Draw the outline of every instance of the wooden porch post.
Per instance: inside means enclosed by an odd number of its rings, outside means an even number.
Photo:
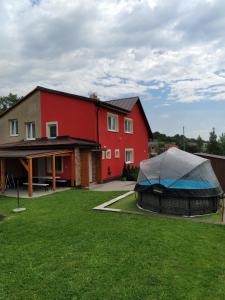
[[[1,180],[0,184],[1,188],[1,192],[4,193],[5,191],[5,159],[1,159],[0,163],[1,171],[0,176]]]
[[[28,158],[28,196],[31,197],[32,197],[33,191],[33,173],[32,162],[32,158]]]
[[[70,156],[71,160],[71,186],[74,187],[75,185],[75,150],[71,153],[71,158]]]
[[[55,159],[55,155],[52,155],[52,187],[53,191],[56,191],[56,172]]]

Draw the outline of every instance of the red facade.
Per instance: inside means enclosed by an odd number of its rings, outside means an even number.
[[[41,91],[41,111],[42,137],[46,137],[46,122],[58,122],[58,136],[69,136],[94,141],[100,144],[101,149],[105,150],[110,149],[111,151],[111,159],[107,159],[103,153],[102,166],[102,179],[105,180],[121,176],[123,167],[125,160],[125,149],[133,149],[133,162],[129,165],[139,166],[140,161],[148,158],[148,151],[149,129],[146,125],[146,120],[143,116],[143,110],[139,109],[141,104],[137,101],[129,113],[120,112],[112,108],[104,107],[96,105],[96,101],[90,99],[86,101],[83,99]],[[107,127],[107,119],[108,113],[112,113],[118,116],[118,132],[109,131]],[[124,122],[125,118],[129,118],[133,120],[133,133],[124,133]],[[64,170],[61,176],[65,178],[70,177],[70,161],[65,159],[64,162]],[[115,157],[115,149],[119,150],[119,158]]]
[[[112,132],[107,130],[107,113],[110,111],[102,108],[99,115],[100,122],[99,131],[99,140],[102,148],[111,149],[111,159],[103,159],[102,163],[103,167],[103,180],[113,177],[121,176],[122,171],[125,160],[125,149],[133,149],[134,155],[134,162],[130,165],[139,166],[140,161],[148,158],[148,132],[141,113],[139,108],[137,104],[135,104],[131,112],[127,115],[117,113],[119,118],[119,132]],[[133,121],[133,133],[124,133],[124,118],[131,118]],[[115,149],[119,149],[120,153],[120,158],[115,158]],[[110,169],[111,174],[107,174]]]

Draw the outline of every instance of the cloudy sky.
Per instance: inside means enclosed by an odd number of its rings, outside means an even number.
[[[0,95],[6,95],[10,92],[24,95],[38,85],[87,96],[91,92],[96,92],[102,100],[138,95],[141,99],[152,129],[172,135],[182,132],[182,126],[185,126],[186,136],[193,137],[201,136],[207,139],[209,131],[215,126],[218,135],[225,131],[225,0],[192,0],[186,1],[174,0],[0,0]]]

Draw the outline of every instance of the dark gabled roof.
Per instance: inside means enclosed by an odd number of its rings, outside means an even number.
[[[77,95],[75,94],[64,92],[52,89],[46,88],[41,86],[37,86],[36,88],[31,91],[26,95],[19,101],[8,109],[2,113],[0,114],[0,118],[1,117],[6,114],[10,111],[15,107],[19,105],[20,103],[24,101],[36,92],[39,91],[45,92],[49,93],[63,96],[72,98],[76,100],[78,99],[81,100],[89,102],[94,103],[98,106],[106,107],[107,108],[118,111],[125,114],[129,113],[129,111],[120,107],[114,105],[105,101],[101,101],[98,99],[91,98]]]
[[[201,156],[209,159],[212,158],[225,160],[225,156],[211,154],[205,153],[195,153],[195,155]]]
[[[5,111],[0,115],[0,117],[4,116],[6,114],[37,91],[41,91],[49,93],[63,96],[72,98],[76,100],[77,99],[90,102],[95,104],[96,106],[100,107],[104,107],[121,113],[126,114],[130,113],[134,105],[137,103],[140,109],[146,126],[148,131],[148,136],[152,139],[153,135],[146,116],[140,100],[138,96],[134,97],[105,101],[101,101],[98,99],[81,96],[74,94],[69,93],[43,87],[39,86],[38,86],[30,92],[14,105]]]
[[[23,140],[14,143],[0,144],[0,149],[3,150],[8,149],[6,150],[15,149],[19,149],[23,150],[28,149],[50,149],[54,148],[55,149],[70,148],[75,146],[79,146],[81,148],[98,148],[101,146],[100,145],[93,141],[84,140],[84,139],[75,138],[67,136],[62,136],[60,137],[55,138],[57,139],[40,138],[33,140]]]
[[[126,110],[130,112],[135,104],[136,104],[139,99],[139,97],[135,96],[137,97],[132,97],[121,99],[117,99],[113,100],[105,101],[107,103],[118,107]]]

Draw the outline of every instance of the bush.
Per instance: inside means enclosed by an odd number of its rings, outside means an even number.
[[[123,181],[126,177],[126,180],[133,181],[137,181],[137,179],[139,171],[139,167],[135,166],[134,168],[134,166],[130,167],[130,166],[131,165],[123,163],[125,164],[124,165],[122,173],[122,179]]]

